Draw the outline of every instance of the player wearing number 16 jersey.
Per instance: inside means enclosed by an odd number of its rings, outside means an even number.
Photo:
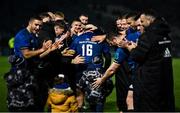
[[[76,65],[76,72],[75,77],[76,75],[76,80],[77,86],[79,86],[84,93],[84,91],[86,92],[84,88],[86,87],[84,86],[82,86],[79,82],[82,76],[83,76],[83,72],[87,71],[87,72],[91,70],[97,71],[97,70],[102,72],[100,72],[101,74],[104,69],[105,71],[107,66],[108,68],[111,62],[111,56],[109,47],[107,43],[105,42],[100,43],[96,42],[92,42],[91,39],[91,38],[97,34],[90,32],[86,32],[82,34],[77,36],[76,34],[73,38],[75,40],[72,42],[71,49],[73,49],[76,51],[76,55],[79,55],[84,57],[85,58],[85,62],[84,64],[80,64]],[[93,111],[103,111],[103,104],[105,100],[103,99],[100,105],[95,105],[97,106],[93,109],[89,108]],[[79,92],[81,92],[76,99],[80,101],[78,103],[80,108],[82,104],[81,104],[83,100],[83,96],[84,97],[81,91]],[[105,68],[103,68],[104,60],[103,62],[103,57],[104,55],[105,63]]]
[[[70,48],[75,50],[77,55],[81,55],[81,56],[85,57],[85,64],[82,65],[86,67],[86,69],[91,69],[102,68],[103,66],[103,62],[102,57],[104,56],[105,58],[110,57],[111,57],[110,52],[110,50],[108,44],[106,42],[100,43],[96,42],[92,42],[91,39],[91,38],[96,35],[95,34],[91,32],[86,32],[88,33],[84,33],[78,36],[75,36],[75,40],[73,42],[71,46],[72,47]],[[108,59],[105,59],[105,63],[106,61]]]

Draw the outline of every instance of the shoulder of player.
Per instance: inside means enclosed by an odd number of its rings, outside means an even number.
[[[115,53],[124,54],[126,54],[125,49],[126,48],[121,48],[119,47],[117,48]]]
[[[92,36],[96,35],[92,32],[86,32],[80,35],[84,36],[82,35],[88,35]]]
[[[24,29],[20,30],[17,34],[16,33],[15,40],[20,39],[24,38],[23,37],[28,35],[30,33],[26,30],[28,29]]]

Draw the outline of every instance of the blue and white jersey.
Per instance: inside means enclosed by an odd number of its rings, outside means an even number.
[[[37,36],[36,38],[33,34],[29,33],[27,29],[22,29],[20,32],[19,31],[15,37],[14,47],[15,53],[16,56],[23,57],[22,53],[21,52],[22,49],[24,49],[28,48],[30,50],[36,50],[38,47],[38,43]]]
[[[87,32],[87,33],[82,34],[78,36],[74,36],[76,37],[74,41],[73,41],[71,45],[71,49],[74,49],[76,51],[76,55],[79,55],[85,57],[85,64],[88,64],[88,68],[92,68],[97,66],[99,68],[103,66],[103,63],[102,63],[99,65],[93,65],[93,61],[98,59],[99,58],[103,59],[102,58],[102,54],[105,54],[110,52],[110,49],[108,44],[106,43],[104,43],[92,42],[91,39],[94,35],[95,34],[91,32]]]
[[[127,61],[129,66],[130,71],[134,72],[132,71],[135,70],[137,63],[136,65],[136,61],[135,63],[130,57],[129,59],[129,53],[127,49],[121,48],[117,48],[115,54],[114,58],[114,62],[120,64],[124,62],[122,61]],[[126,32],[127,34],[126,39],[130,41],[132,41],[136,43],[137,42],[139,37],[140,37],[141,33],[139,31],[135,31],[135,30],[131,28]]]
[[[132,41],[136,43],[137,42],[139,37],[140,37],[141,34],[142,33],[131,28],[129,28],[126,33],[127,34],[126,38],[128,39],[126,40]]]
[[[27,29],[22,29],[20,32],[19,31],[15,37],[15,41],[14,45],[15,55],[24,59],[24,57],[21,50],[26,49],[28,49],[32,51],[35,50],[37,50],[39,46],[38,44],[38,40],[36,36],[30,33],[29,32]],[[25,63],[29,66],[27,67],[35,67],[35,65],[37,65],[39,63],[40,59],[38,56],[35,56],[27,59],[25,59]]]
[[[122,61],[127,61],[130,69],[131,70],[135,69],[136,65],[136,64],[130,57],[129,59],[129,54],[128,50],[127,50],[123,48],[117,48],[114,56],[114,62],[118,64],[122,64],[124,62]]]
[[[128,58],[128,54],[124,51],[126,50],[122,48],[117,48],[114,56],[114,62],[118,64],[120,64],[125,60]]]
[[[138,38],[139,38],[141,34],[142,33],[131,28],[129,28],[127,32],[127,37],[126,35],[127,40],[132,41],[136,43],[138,42]],[[128,63],[131,69],[135,69],[136,65],[136,64],[132,59],[128,58]]]

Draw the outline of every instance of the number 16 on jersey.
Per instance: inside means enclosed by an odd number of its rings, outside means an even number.
[[[82,47],[82,56],[92,56],[92,52],[93,46],[90,44],[83,44]]]

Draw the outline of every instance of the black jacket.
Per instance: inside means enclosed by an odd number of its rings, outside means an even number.
[[[43,23],[42,27],[39,32],[38,37],[40,45],[41,47],[43,43],[43,42],[48,40],[52,40],[54,42],[55,37],[56,37],[54,29],[54,23],[50,21],[51,22]]]
[[[135,80],[134,88],[135,92],[135,109],[138,111],[174,111],[174,104],[173,83],[173,76],[172,67],[171,46],[171,41],[172,41],[168,34],[169,34],[170,30],[168,26],[163,20],[159,19],[156,19],[146,30],[145,28],[145,33],[139,38],[138,45],[136,48],[131,51],[130,56],[133,59],[138,63],[139,63],[139,66],[137,70],[137,76]]]

